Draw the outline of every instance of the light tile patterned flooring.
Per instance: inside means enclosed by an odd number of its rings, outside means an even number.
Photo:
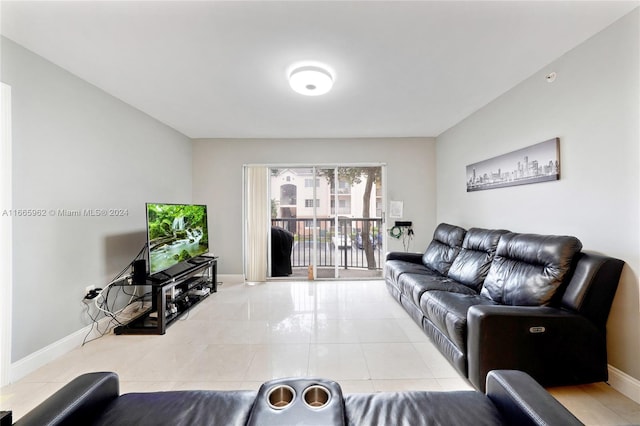
[[[67,354],[0,391],[0,408],[14,410],[14,421],[77,375],[91,371],[116,371],[120,376],[121,392],[196,389],[256,389],[265,381],[275,377],[309,376],[328,378],[339,382],[345,393],[412,390],[467,390],[472,388],[447,362],[408,315],[388,293],[382,280],[360,281],[271,282],[259,285],[225,284],[182,319],[173,324],[164,336],[105,336]],[[555,388],[550,391],[585,423],[591,425],[621,425],[640,424],[640,406],[603,383],[589,385]]]

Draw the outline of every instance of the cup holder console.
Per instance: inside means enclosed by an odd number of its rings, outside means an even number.
[[[331,392],[326,387],[319,385],[312,385],[303,390],[302,398],[305,404],[311,408],[316,409],[321,408],[325,406],[330,402],[331,396]]]
[[[279,379],[268,381],[261,386],[247,422],[247,426],[281,426],[285,424],[299,424],[325,426],[330,425],[345,426],[344,403],[341,388],[336,382],[324,379],[296,379]]]
[[[267,396],[267,400],[268,404],[272,409],[279,410],[285,408],[292,403],[296,395],[294,389],[289,386],[285,385],[279,385],[273,387],[268,391]]]

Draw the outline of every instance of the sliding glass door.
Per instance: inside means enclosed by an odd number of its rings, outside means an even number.
[[[348,165],[322,166],[305,167],[281,166],[269,168],[269,189],[271,225],[270,277],[291,277],[295,279],[352,278],[381,277],[384,236],[383,209],[384,204],[383,177],[384,167],[380,165],[362,166]],[[291,241],[290,245],[286,243],[287,238]],[[291,255],[287,260],[288,249]],[[286,263],[290,260],[290,269]]]

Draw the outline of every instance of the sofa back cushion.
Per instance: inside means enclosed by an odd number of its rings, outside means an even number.
[[[555,293],[562,283],[570,269],[575,256],[582,248],[581,242],[575,237],[565,236],[541,235],[508,233],[501,236],[496,252],[480,294],[502,304],[526,306],[540,306],[549,304]]]
[[[459,252],[466,233],[465,229],[460,227],[444,223],[440,223],[434,232],[433,240],[429,245],[423,255],[422,261],[425,266],[446,276],[452,264]]]
[[[488,273],[492,261],[495,255],[500,236],[509,232],[506,230],[490,230],[478,228],[472,228],[467,231],[462,244],[462,248],[449,269],[448,276],[456,281],[469,287],[479,292]]]
[[[604,331],[611,307],[624,265],[622,260],[591,253],[581,252],[577,257],[577,262],[567,286],[562,295],[562,307],[568,310],[579,313],[587,317]]]

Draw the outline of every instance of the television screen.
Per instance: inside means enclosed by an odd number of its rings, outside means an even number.
[[[163,271],[177,264],[208,252],[207,205],[146,203],[147,215],[147,228],[149,255],[149,273],[152,274]]]

